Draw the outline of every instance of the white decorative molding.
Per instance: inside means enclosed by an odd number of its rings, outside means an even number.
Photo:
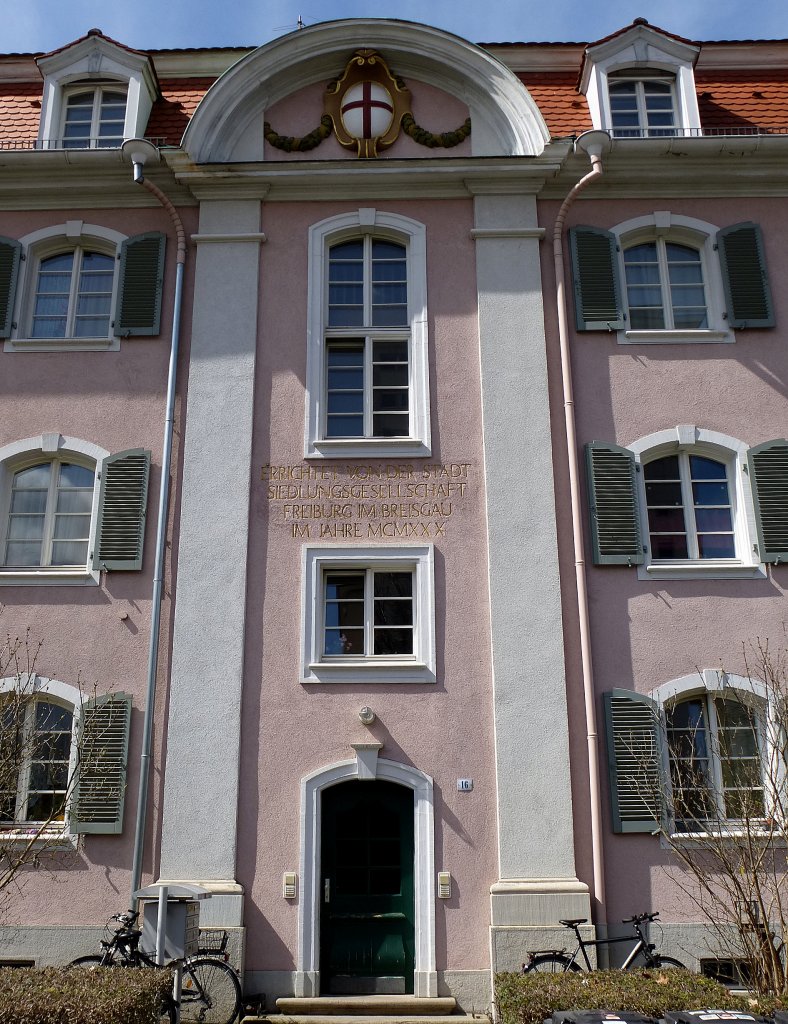
[[[364,743],[352,743],[351,746],[356,753],[357,767],[357,776],[360,781],[369,781],[377,779],[377,767],[379,751],[383,748],[383,744],[379,742],[368,742]]]
[[[456,97],[469,107],[473,128],[471,139],[473,156],[540,155],[549,140],[549,132],[536,104],[515,74],[489,53],[440,30],[409,22],[362,18],[312,26],[277,39],[251,52],[226,71],[207,92],[186,129],[182,145],[196,164],[262,160],[264,155],[262,124],[267,107],[307,85],[335,78],[355,49],[373,46],[383,53],[396,74],[407,80],[421,81]]]
[[[320,995],[319,936],[320,899],[321,795],[323,790],[339,783],[358,778],[358,760],[354,758],[329,765],[305,777],[301,784],[301,854],[299,874],[302,880],[302,893],[298,908],[298,929],[295,996]],[[414,793],[414,852],[415,952],[414,995],[425,997],[437,996],[437,978],[435,951],[434,799],[432,778],[415,768],[386,759],[378,759],[376,777],[410,788]]]

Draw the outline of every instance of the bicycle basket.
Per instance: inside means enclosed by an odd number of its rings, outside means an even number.
[[[198,946],[200,954],[220,955],[225,953],[229,937],[227,931],[223,929],[206,928],[208,929],[200,929]]]

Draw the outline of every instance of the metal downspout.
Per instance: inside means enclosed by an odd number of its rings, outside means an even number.
[[[177,236],[176,274],[167,391],[157,528],[146,696],[135,830],[131,882],[131,906],[137,908],[134,894],[141,886],[143,852],[146,826],[155,698],[161,612],[161,605],[173,434],[184,268],[186,257],[186,237],[182,222],[173,204],[157,186],[143,178],[141,165],[134,164],[134,180],[155,196],[170,216]]]
[[[587,586],[586,579],[579,468],[566,299],[566,286],[563,255],[563,229],[569,209],[581,191],[603,173],[601,156],[610,146],[610,137],[605,131],[588,131],[576,140],[575,146],[588,154],[593,168],[569,191],[561,206],[553,230],[553,251],[555,267],[556,293],[561,363],[563,400],[569,472],[571,513],[575,559],[575,574],[581,654],[581,666],[586,719],[594,894],[597,912],[593,915],[599,938],[607,938],[607,917],[597,729]],[[605,966],[607,947],[599,946],[598,951],[601,965]]]

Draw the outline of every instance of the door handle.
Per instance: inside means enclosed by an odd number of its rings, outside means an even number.
[[[330,888],[331,884],[330,882],[330,878],[324,878],[324,903],[330,903]]]

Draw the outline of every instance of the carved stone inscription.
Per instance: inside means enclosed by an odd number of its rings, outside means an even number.
[[[266,464],[262,467],[261,479],[266,485],[271,521],[285,526],[293,539],[436,539],[445,537],[458,510],[466,506],[472,481],[472,465],[468,463],[383,463],[377,464],[355,463],[316,465],[302,463],[293,465]]]

